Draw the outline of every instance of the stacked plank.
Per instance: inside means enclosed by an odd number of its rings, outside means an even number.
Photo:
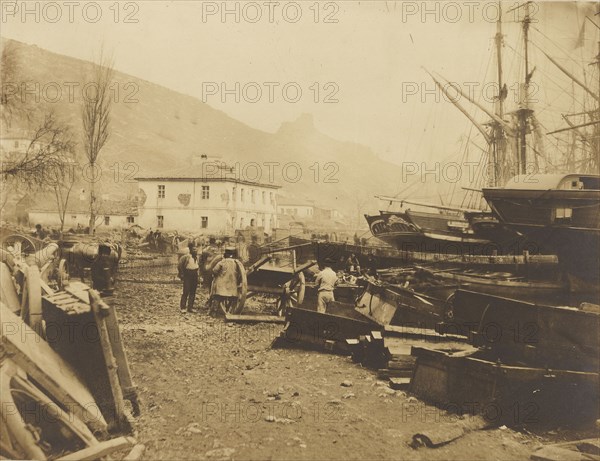
[[[361,335],[356,338],[351,338],[346,340],[353,361],[369,368],[379,368],[387,363],[388,357],[387,351],[385,349],[382,332],[378,330],[372,330],[369,334]]]
[[[389,380],[392,389],[404,389],[409,388],[416,364],[416,357],[411,355],[413,347],[426,347],[441,350],[454,351],[465,350],[471,347],[466,342],[466,338],[454,335],[442,335],[431,329],[403,326],[386,325],[380,330],[373,330],[369,334],[346,340],[354,361],[366,367],[377,370],[378,379]]]
[[[389,359],[385,368],[378,369],[378,378],[389,380],[390,387],[395,390],[409,388],[416,363],[415,357],[411,356],[412,345],[408,344],[393,346],[388,347]]]

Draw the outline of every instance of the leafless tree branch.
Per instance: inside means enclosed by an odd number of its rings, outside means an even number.
[[[112,62],[103,58],[102,53],[99,62],[94,68],[94,80],[95,94],[91,95],[84,95],[82,110],[82,115],[84,142],[85,153],[88,161],[93,170],[101,150],[109,138],[110,132],[110,121],[112,102],[109,89],[114,73]],[[93,233],[96,220],[96,199],[94,191],[94,184],[91,182],[90,199],[90,233]]]
[[[48,114],[34,132],[29,145],[25,152],[18,152],[10,153],[0,164],[0,177],[3,181],[16,180],[30,187],[41,187],[51,186],[58,180],[62,180],[69,162],[66,162],[66,157],[73,152],[74,147],[69,128],[56,122],[53,114]]]

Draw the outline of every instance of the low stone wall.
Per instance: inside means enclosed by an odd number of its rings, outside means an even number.
[[[143,258],[129,258],[125,257],[121,262],[119,266],[119,270],[125,270],[142,268],[155,267],[176,266],[178,261],[178,255],[174,254],[169,254],[171,255],[157,256],[150,259]]]

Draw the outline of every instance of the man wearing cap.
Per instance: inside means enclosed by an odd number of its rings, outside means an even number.
[[[316,280],[318,287],[318,296],[317,311],[325,314],[328,304],[335,300],[334,297],[334,288],[338,281],[337,275],[330,266],[334,263],[333,262],[330,258],[324,260],[323,269],[316,275]]]
[[[238,282],[239,284],[238,269],[236,259],[236,247],[226,247],[224,252],[223,259],[216,264],[213,270],[213,280],[211,290],[211,298],[215,301],[223,306],[228,310],[238,297]]]
[[[178,265],[178,276],[183,282],[183,292],[180,301],[180,313],[193,312],[193,308],[199,277],[199,268],[197,251],[192,241],[188,245],[189,252],[180,257]]]

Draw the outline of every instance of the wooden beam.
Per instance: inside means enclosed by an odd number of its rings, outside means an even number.
[[[265,256],[257,261],[252,265],[248,268],[246,276],[256,271],[257,270],[272,259],[271,256]]]
[[[134,446],[130,452],[122,461],[138,461],[143,456],[145,449],[145,445],[143,444],[138,444]]]
[[[226,313],[225,317],[227,321],[241,323],[254,323],[259,322],[285,324],[285,318],[277,316],[269,315],[248,315],[250,314],[242,315],[237,315]]]
[[[56,461],[93,461],[104,457],[116,451],[128,448],[133,446],[136,444],[136,440],[131,437],[120,437],[110,440],[104,441],[81,450],[67,455],[60,458]]]

